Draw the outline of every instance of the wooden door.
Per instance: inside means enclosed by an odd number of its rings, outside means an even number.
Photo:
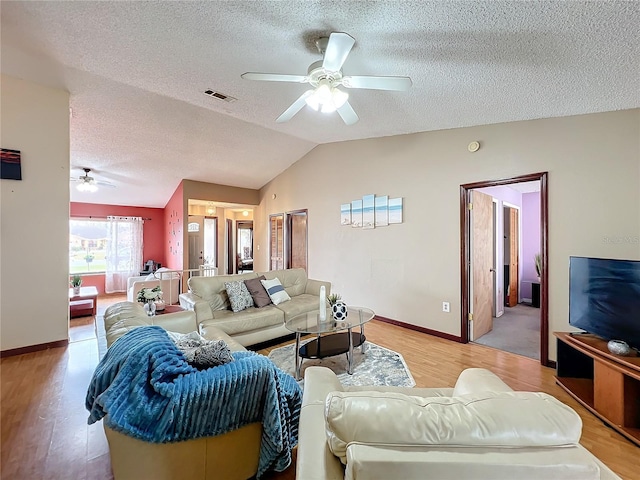
[[[307,210],[301,210],[287,213],[287,231],[286,229],[288,251],[287,258],[287,268],[302,268],[307,270]]]
[[[277,270],[284,269],[284,214],[276,214],[274,215],[270,215],[270,248],[269,252],[270,258],[269,260],[270,270]]]
[[[226,232],[227,253],[226,251],[227,259],[227,274],[234,274],[235,261],[233,236],[232,221],[231,219],[226,219]]]
[[[515,307],[518,303],[519,293],[518,284],[519,286],[518,265],[519,238],[518,234],[519,230],[518,225],[518,210],[514,208],[509,208],[509,216],[510,220],[509,231],[510,246],[509,251],[509,286],[508,307]]]
[[[493,204],[491,196],[475,191],[471,191],[472,207],[470,214],[471,226],[471,262],[472,296],[471,308],[472,316],[471,340],[476,340],[493,329],[492,307],[493,303]]]

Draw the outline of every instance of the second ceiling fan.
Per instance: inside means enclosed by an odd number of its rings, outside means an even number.
[[[360,119],[348,101],[348,93],[340,89],[340,86],[350,89],[367,89],[401,91],[407,91],[412,85],[410,77],[394,76],[343,76],[342,67],[356,40],[346,33],[334,32],[328,38],[324,37],[318,39],[315,43],[324,59],[313,63],[309,66],[307,75],[296,75],[248,72],[241,75],[245,79],[251,80],[302,83],[309,83],[313,88],[304,92],[296,101],[277,118],[276,122],[280,123],[288,121],[306,105],[317,111],[328,113],[336,111],[347,125],[352,125]]]

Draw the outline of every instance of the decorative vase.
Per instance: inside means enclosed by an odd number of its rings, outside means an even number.
[[[623,341],[619,340],[610,340],[607,345],[608,348],[611,353],[622,356],[626,356],[631,353],[631,349],[627,343]]]
[[[155,316],[156,312],[156,307],[155,300],[149,300],[145,303],[144,308],[145,311],[148,316]]]
[[[347,306],[343,301],[338,301],[332,305],[331,309],[334,320],[339,321],[346,319],[348,312]]]
[[[73,288],[73,294],[75,295],[79,295],[80,293],[80,288],[82,287],[78,286],[71,287]]]

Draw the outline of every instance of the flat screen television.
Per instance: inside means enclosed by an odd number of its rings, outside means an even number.
[[[606,340],[616,339],[625,341],[632,347],[640,350],[640,261],[592,258],[571,256],[570,261],[569,290],[569,321],[570,325],[601,337]]]

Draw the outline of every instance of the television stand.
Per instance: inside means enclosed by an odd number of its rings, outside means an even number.
[[[592,334],[575,335],[565,332],[554,332],[557,339],[557,360],[556,383],[590,411],[614,429],[640,447],[640,358],[614,355],[608,351],[606,341]]]

